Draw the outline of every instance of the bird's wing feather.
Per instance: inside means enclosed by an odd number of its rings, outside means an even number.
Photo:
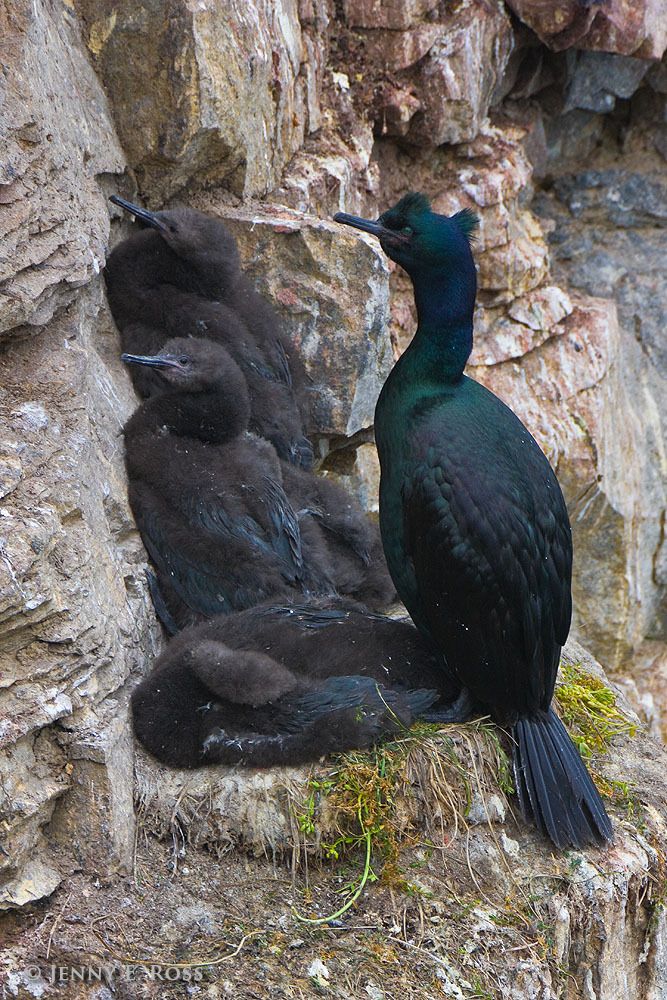
[[[284,345],[278,337],[276,340],[276,352],[279,360],[280,376],[280,380],[291,389],[292,387],[292,376],[289,359],[287,352]]]
[[[301,533],[297,516],[281,484],[269,477],[264,477],[264,486],[268,513],[274,532],[272,539],[272,546],[277,554],[281,557],[286,566],[290,567],[295,579],[301,579],[303,572],[303,559],[301,539]]]
[[[198,489],[185,499],[186,512],[189,520],[213,536],[224,540],[235,539],[250,545],[257,551],[272,558],[279,557],[283,577],[291,583],[300,578],[303,563],[300,532],[297,518],[281,485],[268,477],[263,478],[263,495],[266,506],[268,526],[264,527],[250,514],[230,513],[225,504],[225,498],[217,492]]]
[[[179,516],[169,509],[155,494],[144,485],[133,483],[131,487],[131,503],[144,544],[152,560],[183,602],[193,610],[208,617],[248,607],[264,600],[274,592],[273,579],[269,574],[257,575],[256,566],[249,567],[248,548],[233,537],[224,546],[202,539],[186,525],[181,525]]]
[[[230,600],[214,567],[209,567],[200,561],[195,562],[189,558],[182,546],[170,544],[169,535],[163,530],[160,516],[150,512],[146,512],[137,519],[144,544],[153,562],[168,579],[175,592],[188,607],[206,616],[230,612],[234,606]]]
[[[521,479],[503,474],[496,464],[481,465],[477,459],[469,460],[467,448],[449,442],[446,449],[431,447],[404,490],[404,525],[407,555],[413,561],[420,604],[451,665],[465,685],[490,704],[539,704],[551,698],[560,648],[568,633],[570,613],[570,544],[567,517],[558,485],[543,455],[531,439],[533,450],[522,457],[526,474]]]

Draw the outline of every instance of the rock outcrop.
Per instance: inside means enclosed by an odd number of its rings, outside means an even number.
[[[222,767],[193,772],[168,770],[137,753],[137,801],[141,825],[161,838],[160,844],[143,835],[137,845],[134,876],[95,888],[95,876],[76,874],[56,912],[62,919],[38,921],[6,949],[12,995],[56,995],[52,967],[103,966],[112,985],[132,974],[149,996],[182,996],[178,968],[199,974],[210,989],[247,1000],[263,995],[299,996],[321,991],[339,1000],[394,995],[465,998],[472,995],[553,1000],[566,996],[655,1000],[667,989],[667,939],[663,904],[666,791],[664,781],[665,749],[635,729],[637,721],[621,698],[612,750],[592,757],[597,778],[610,796],[616,842],[607,849],[552,854],[546,841],[514,815],[507,788],[506,760],[493,727],[484,723],[405,735],[377,753],[354,754],[307,769],[282,769],[244,774]],[[609,688],[595,688],[601,668],[573,641],[563,655],[569,683],[579,677],[608,709],[615,697]],[[69,982],[71,996],[90,996],[94,986]],[[363,881],[368,846],[374,880]],[[605,716],[593,716],[592,737]],[[108,995],[97,986],[96,1000]],[[291,863],[291,878],[281,863]]]

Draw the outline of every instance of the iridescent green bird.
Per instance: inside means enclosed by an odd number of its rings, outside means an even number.
[[[385,383],[376,408],[375,429],[381,467],[380,521],[384,551],[397,590],[418,628],[434,640],[461,686],[461,695],[442,719],[459,722],[479,710],[513,731],[515,780],[522,810],[560,848],[608,843],[613,830],[599,795],[578,752],[551,706],[561,649],[570,628],[572,546],[569,519],[558,481],[541,449],[517,416],[487,389],[462,373],[471,351],[477,276],[470,244],[478,219],[467,209],[448,218],[432,212],[427,197],[412,192],[374,221],[339,213],[335,220],[377,236],[385,253],[406,270],[412,280],[418,316],[417,332]]]

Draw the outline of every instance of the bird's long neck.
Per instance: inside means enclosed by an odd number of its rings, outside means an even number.
[[[173,435],[193,438],[217,445],[230,440],[248,428],[249,410],[238,399],[231,402],[228,394],[215,391],[199,392],[170,391],[148,399],[141,408],[142,418],[142,429],[160,433],[165,426]]]
[[[411,274],[418,317],[418,328],[409,348],[413,364],[417,363],[422,374],[433,376],[437,381],[454,382],[459,380],[472,349],[473,339],[473,318],[476,290],[476,277],[473,264],[469,271],[454,274],[432,269]]]

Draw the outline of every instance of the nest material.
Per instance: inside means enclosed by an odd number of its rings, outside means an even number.
[[[172,838],[177,853],[182,853],[187,843],[208,848],[219,855],[236,848],[271,857],[289,856],[294,866],[304,851],[318,856],[335,840],[358,833],[360,807],[365,828],[380,828],[395,841],[414,837],[443,844],[472,821],[503,818],[507,807],[506,792],[510,789],[508,765],[495,728],[484,719],[472,724],[439,729],[421,724],[394,740],[367,751],[342,754],[307,768],[276,768],[265,771],[218,767],[197,771],[167,770],[139,750],[136,765],[136,791],[139,816],[144,826],[163,838]]]

